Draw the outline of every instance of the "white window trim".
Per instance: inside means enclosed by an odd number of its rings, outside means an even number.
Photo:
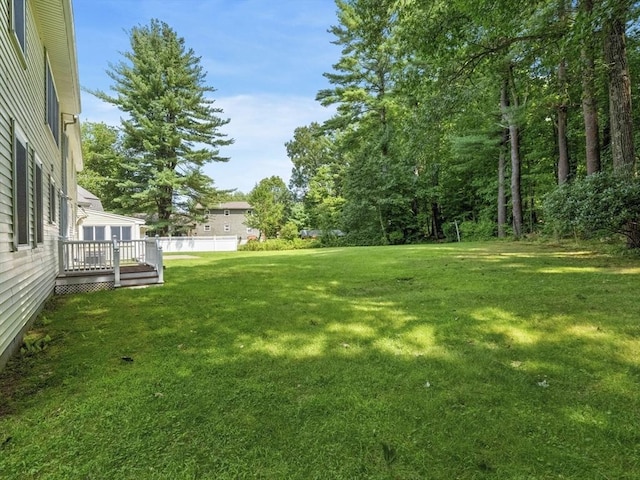
[[[45,197],[44,190],[44,166],[37,153],[33,152],[32,151],[33,159],[32,197],[33,205],[33,241],[34,249],[38,245],[44,243],[44,227],[45,223],[44,206],[44,201]],[[40,198],[38,199],[36,186],[37,176],[37,166],[40,170]],[[41,240],[37,240],[40,233]],[[37,207],[39,203],[40,208],[38,211]]]
[[[57,225],[56,214],[58,210],[58,204],[57,200],[59,196],[55,181],[52,174],[49,174],[49,193],[49,200],[48,204],[49,212],[48,220],[50,225]]]
[[[23,15],[22,24],[23,39],[19,38],[16,28],[15,5],[16,0],[9,0],[9,20],[10,24],[11,38],[15,48],[19,54],[20,61],[22,62],[22,66],[26,69],[27,34],[27,0],[19,0],[22,4]]]
[[[231,227],[230,224],[226,223],[225,223],[223,228],[224,228],[225,233],[226,232],[230,232],[231,231]]]
[[[11,156],[13,175],[13,191],[12,195],[13,213],[13,247],[14,251],[23,250],[31,248],[30,241],[30,231],[29,227],[31,223],[30,214],[30,203],[32,200],[29,190],[30,185],[29,178],[30,163],[29,152],[30,147],[26,136],[23,131],[13,119],[12,122],[12,130],[13,134],[11,139],[12,143],[12,156]],[[26,158],[25,161],[27,170],[25,186],[26,190],[26,213],[28,216],[26,224],[27,228],[27,241],[24,243],[19,243],[19,222],[18,218],[19,214],[18,207],[18,174],[16,166],[16,142],[19,141],[24,146]]]
[[[47,53],[46,58],[45,87],[45,122],[49,128],[52,137],[56,145],[60,146],[61,129],[60,126],[61,122],[60,117],[60,104],[56,82],[51,66],[48,54]],[[55,100],[55,104],[56,112],[50,112],[50,94],[53,93]],[[50,92],[49,85],[49,78],[50,76],[53,92]],[[52,113],[56,115],[50,119],[50,113]],[[55,123],[51,125],[50,120]]]
[[[230,211],[229,209],[225,209],[223,212],[223,215],[226,216],[230,216]]]
[[[212,231],[211,230],[211,225],[204,225],[203,227],[203,231],[208,232]]]

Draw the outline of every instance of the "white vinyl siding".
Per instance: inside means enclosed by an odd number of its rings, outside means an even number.
[[[35,14],[47,19],[54,18],[49,14],[70,11],[70,0],[51,2],[16,0],[0,0],[0,81],[0,369],[7,359],[8,354],[20,345],[22,334],[53,292],[58,271],[57,242],[59,232],[56,224],[61,186],[67,184],[74,187],[65,196],[75,197],[74,168],[73,160],[69,161],[68,177],[63,183],[60,150],[54,139],[46,122],[46,62],[45,51],[56,52],[51,64],[53,75],[72,77],[71,70],[59,62],[66,58],[75,59],[75,54],[64,50],[74,43],[66,35],[73,30],[63,21],[50,23],[49,32],[39,31],[40,27],[45,28],[44,22],[36,22]],[[19,239],[13,222],[18,223],[16,196],[18,192],[14,185],[14,142],[13,123],[20,128],[21,143],[26,149],[27,172],[21,174],[20,184],[26,180],[26,199],[19,200],[26,205],[26,225],[28,236],[20,235],[20,246],[16,249]],[[71,81],[56,82],[60,110],[76,114],[79,99],[69,86]],[[66,133],[73,136],[75,145],[79,145],[79,131],[70,125]],[[41,214],[49,220],[39,227]],[[58,36],[52,34],[51,30],[57,30]],[[42,181],[47,183],[39,184],[40,172]],[[38,197],[43,201],[41,210]],[[21,231],[25,225],[20,221]]]

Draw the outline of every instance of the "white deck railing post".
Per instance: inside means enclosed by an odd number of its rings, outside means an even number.
[[[163,263],[163,250],[161,246],[160,247],[159,237],[156,235],[155,243],[157,255],[156,268],[158,275],[158,283],[164,283],[163,274],[164,270]]]
[[[65,241],[64,237],[59,237],[58,244],[58,261],[59,275],[63,275],[65,272],[65,264],[64,260],[65,250]]]
[[[114,287],[121,287],[120,276],[120,247],[117,239],[114,235],[113,240],[113,254],[114,276]]]

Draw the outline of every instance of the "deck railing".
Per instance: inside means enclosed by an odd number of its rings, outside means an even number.
[[[157,238],[147,238],[140,240],[119,240],[115,238],[110,241],[75,241],[62,239],[59,243],[59,271],[61,275],[106,272],[115,274],[116,286],[119,286],[120,267],[126,265],[134,265],[145,264],[154,268],[158,273],[160,282],[163,282],[163,262],[162,251]]]

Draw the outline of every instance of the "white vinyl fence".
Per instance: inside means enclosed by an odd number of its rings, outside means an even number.
[[[216,252],[237,251],[238,245],[238,236],[232,236],[195,237],[159,237],[158,241],[164,253],[205,252]]]

